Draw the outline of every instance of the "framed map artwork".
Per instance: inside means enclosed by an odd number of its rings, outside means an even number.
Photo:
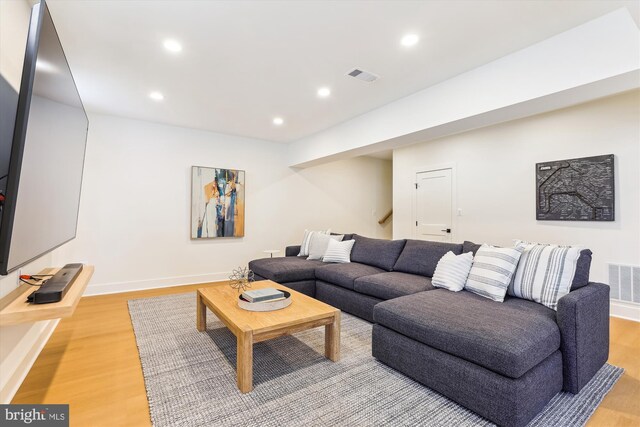
[[[615,213],[614,158],[614,154],[542,163],[536,164],[536,220],[583,221],[615,221]]]

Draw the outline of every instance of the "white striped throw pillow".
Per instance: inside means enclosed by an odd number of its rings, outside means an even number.
[[[325,231],[313,231],[305,229],[303,240],[301,246],[300,252],[299,252],[298,256],[308,256],[309,254],[309,248],[313,234],[317,233],[322,234],[330,234],[330,229],[329,229]]]
[[[450,250],[439,260],[432,278],[432,285],[435,287],[444,288],[456,292],[461,291],[464,287],[473,263],[473,256],[471,252],[465,253],[457,256]]]
[[[513,296],[534,301],[557,311],[557,303],[559,299],[570,292],[571,287],[576,270],[577,261],[583,248],[579,247],[538,244],[519,241],[515,244],[524,245],[524,250],[513,280],[509,287],[508,293]]]
[[[323,262],[344,263],[350,263],[350,256],[355,240],[349,240],[340,242],[330,238],[326,253],[322,259]]]
[[[308,260],[321,260],[326,252],[330,240],[342,241],[344,235],[332,235],[317,233],[313,233],[309,246],[309,253]]]
[[[503,301],[523,250],[525,246],[517,246],[514,248],[499,248],[483,244],[477,252],[474,258],[472,267],[465,285],[465,289],[469,291],[490,299],[501,302]]]

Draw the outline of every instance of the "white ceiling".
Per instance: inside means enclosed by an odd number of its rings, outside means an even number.
[[[640,1],[487,1],[483,0],[403,1],[103,1],[48,0],[49,6],[86,108],[91,111],[268,140],[288,142],[307,136],[569,29],[620,7],[627,7],[638,24],[640,20]],[[376,83],[368,84],[344,75],[355,66],[382,76]],[[175,38],[183,44],[183,52],[171,55],[161,45],[166,38]],[[400,37],[409,32],[420,34],[420,42],[412,48],[401,48]],[[319,86],[331,86],[332,94],[328,99],[319,99],[315,92]],[[163,102],[152,101],[147,95],[156,89],[166,96]],[[274,116],[282,116],[286,123],[278,128],[271,123]]]

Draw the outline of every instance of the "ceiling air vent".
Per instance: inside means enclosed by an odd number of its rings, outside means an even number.
[[[380,77],[372,73],[362,70],[356,68],[351,71],[347,73],[347,75],[366,82],[373,82],[375,81]]]

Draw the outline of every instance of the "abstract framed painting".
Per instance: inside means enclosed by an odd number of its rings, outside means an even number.
[[[191,239],[205,239],[227,237],[243,237],[245,225],[245,171],[240,170],[193,166],[192,171],[191,224]]]

